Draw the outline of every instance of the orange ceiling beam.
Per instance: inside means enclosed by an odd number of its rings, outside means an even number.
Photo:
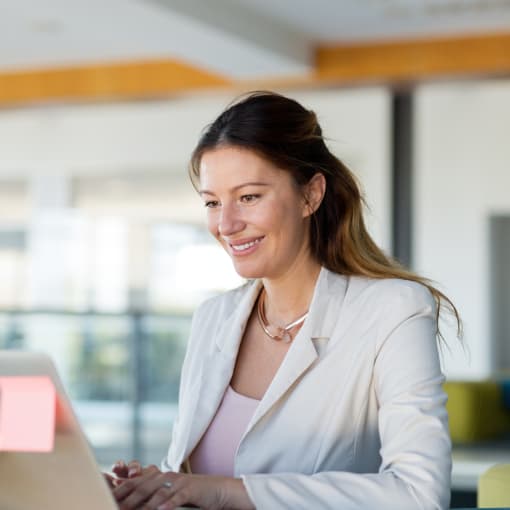
[[[351,45],[335,45],[319,47],[316,52],[316,63],[314,77],[318,82],[325,81],[340,83],[349,82],[389,82],[426,80],[443,77],[485,76],[510,75],[510,33],[414,40]]]
[[[223,87],[230,84],[229,80],[214,74],[194,68],[180,61],[163,61],[134,62],[77,66],[67,68],[0,73],[0,105],[6,105],[40,101],[63,100],[115,100],[154,97],[175,93],[188,92],[197,89]]]
[[[199,69],[178,61],[166,60],[76,66],[67,68],[0,73],[0,107],[45,101],[73,101],[124,100],[160,97],[199,90],[226,88],[238,89],[303,86],[343,85],[379,83],[390,84],[428,80],[445,77],[496,76],[510,76],[510,33],[390,42],[369,43],[353,45],[326,45],[317,48],[314,70],[308,75],[275,80],[236,81]]]

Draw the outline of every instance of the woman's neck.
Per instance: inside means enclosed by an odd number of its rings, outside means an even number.
[[[316,261],[312,259],[292,266],[285,274],[278,278],[272,279],[263,279],[264,288],[266,293],[265,300],[265,308],[267,320],[271,323],[277,325],[284,325],[290,323],[298,317],[306,313],[309,308],[317,279],[321,269],[321,265]]]

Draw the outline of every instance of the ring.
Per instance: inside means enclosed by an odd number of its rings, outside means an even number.
[[[172,482],[168,481],[167,481],[163,483],[163,487],[166,488],[171,488],[172,486]]]

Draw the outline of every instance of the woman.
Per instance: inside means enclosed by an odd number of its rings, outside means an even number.
[[[451,450],[436,340],[440,307],[445,306],[459,318],[453,304],[429,283],[392,262],[374,243],[363,225],[361,193],[351,172],[327,149],[316,116],[295,101],[273,93],[253,93],[231,106],[206,130],[192,156],[191,173],[207,210],[208,228],[231,257],[236,271],[249,281],[243,286],[206,302],[195,313],[181,380],[179,410],[169,451],[160,470],[153,466],[142,469],[137,462],[116,465],[114,472],[127,479],[113,491],[121,507],[170,509],[187,503],[205,508],[266,509],[289,508],[379,509],[448,508]]]

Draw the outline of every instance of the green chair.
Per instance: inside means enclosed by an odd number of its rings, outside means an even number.
[[[449,416],[449,424],[452,441],[456,444],[465,444],[502,437],[510,432],[510,410],[505,408],[503,388],[499,382],[490,380],[483,381],[449,381],[444,384],[444,388],[448,396],[447,408]]]
[[[478,487],[478,508],[504,507],[510,507],[510,464],[500,464],[492,467],[482,474],[479,480]]]

